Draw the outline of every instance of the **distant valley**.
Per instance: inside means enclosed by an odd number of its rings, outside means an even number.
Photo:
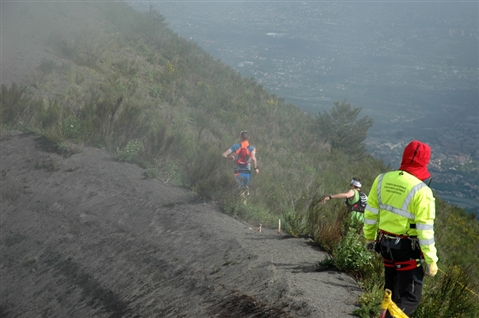
[[[183,37],[197,43],[214,57],[220,59],[246,77],[253,77],[267,89],[304,110],[314,114],[329,110],[335,100],[346,100],[354,106],[363,108],[361,115],[368,115],[376,120],[367,140],[368,151],[394,168],[398,166],[403,146],[413,138],[429,143],[433,150],[431,169],[434,181],[431,185],[439,196],[479,215],[479,62],[478,56],[479,22],[478,3],[410,3],[406,4],[390,2],[372,3],[318,3],[294,2],[156,2],[154,7],[164,15],[170,28]],[[149,3],[131,2],[138,10],[147,10]]]

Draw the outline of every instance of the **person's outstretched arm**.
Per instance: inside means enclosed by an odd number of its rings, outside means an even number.
[[[352,189],[345,193],[340,193],[332,195],[329,195],[324,198],[321,202],[324,203],[332,199],[346,199],[354,196],[354,194],[355,194],[353,189]]]

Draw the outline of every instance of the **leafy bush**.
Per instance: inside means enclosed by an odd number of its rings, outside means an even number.
[[[157,179],[160,177],[160,173],[157,169],[153,167],[148,167],[150,168],[146,168],[146,170],[144,174],[146,178]]]
[[[157,87],[152,87],[149,92],[149,95],[155,98],[156,98],[160,97],[162,90],[161,86],[155,86]]]
[[[62,120],[64,116],[64,112],[68,110],[56,100],[49,100],[49,102],[44,105],[38,115],[41,125],[41,129],[50,129],[59,125],[61,125]]]
[[[301,214],[293,210],[289,210],[284,212],[283,215],[285,222],[283,222],[284,226],[284,231],[287,232],[296,237],[304,233],[307,226],[305,219]]]
[[[364,239],[352,229],[350,229],[345,237],[343,237],[337,246],[333,249],[334,263],[339,270],[349,273],[356,278],[361,278],[365,276],[371,276],[372,272],[372,265],[373,255],[364,249]]]
[[[81,125],[80,121],[75,118],[67,118],[63,120],[62,124],[63,132],[63,137],[71,139],[75,139],[79,137],[81,132]]]
[[[142,142],[138,140],[132,140],[127,143],[126,147],[122,150],[121,151],[118,147],[117,149],[117,153],[116,153],[118,161],[131,161],[136,158],[139,152],[143,146]]]
[[[365,280],[359,281],[359,284],[363,291],[358,301],[360,308],[357,308],[354,312],[355,315],[362,318],[374,318],[380,316],[380,306],[384,296],[384,285],[382,273]],[[380,266],[382,267],[382,262],[380,262]]]

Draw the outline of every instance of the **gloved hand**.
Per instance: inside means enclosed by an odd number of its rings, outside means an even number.
[[[434,262],[430,264],[426,264],[425,273],[427,275],[433,277],[437,274],[438,268],[437,264]]]
[[[375,241],[373,240],[366,240],[365,245],[365,249],[369,252],[375,252],[375,248],[374,250],[375,245]]]

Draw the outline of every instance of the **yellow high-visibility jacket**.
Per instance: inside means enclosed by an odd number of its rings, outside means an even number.
[[[375,240],[378,230],[382,230],[396,235],[417,236],[422,251],[427,264],[438,261],[434,238],[435,200],[431,190],[426,184],[414,176],[404,171],[398,170],[379,175],[375,180],[372,186],[369,194],[366,208],[364,214],[365,219],[363,228],[364,234],[367,240]]]

